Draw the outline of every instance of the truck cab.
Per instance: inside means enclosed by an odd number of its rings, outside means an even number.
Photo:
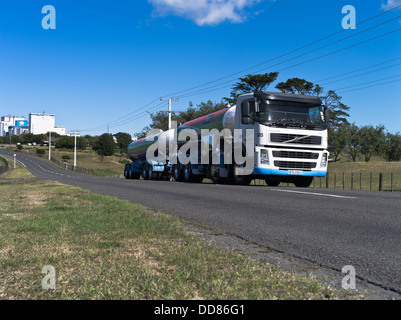
[[[327,142],[328,113],[319,97],[271,92],[261,92],[252,94],[246,94],[239,97],[236,107],[234,128],[239,128],[243,130],[252,129],[254,133],[254,166],[251,178],[260,178],[265,180],[268,185],[275,186],[282,182],[292,182],[299,187],[308,187],[312,182],[314,177],[322,177],[326,175],[328,159]]]

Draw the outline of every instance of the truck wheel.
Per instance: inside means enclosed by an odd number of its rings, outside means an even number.
[[[236,165],[231,166],[232,170],[233,170],[232,175],[232,182],[236,185],[248,185],[250,184],[252,180],[252,176],[250,175],[237,175],[235,170],[238,165],[234,164]]]
[[[183,177],[184,175],[184,181],[189,183],[192,182],[192,175],[193,177],[192,171],[191,164],[187,164],[187,166],[186,164],[183,171],[184,171]]]
[[[293,182],[296,187],[300,187],[305,188],[309,187],[312,183],[313,181],[313,177],[296,177],[298,178],[294,178]]]
[[[222,180],[220,176],[219,169],[219,165],[215,164],[210,164],[209,167],[209,176],[213,183],[214,184],[219,184],[223,181]]]
[[[158,176],[158,173],[153,171],[153,166],[151,165],[149,165],[149,169],[148,173],[150,181],[151,180],[157,180]]]
[[[275,179],[270,178],[266,178],[265,181],[267,185],[273,187],[277,187],[280,183],[280,181]]]
[[[125,179],[130,179],[129,174],[128,168],[128,164],[126,164],[124,170],[124,175]]]
[[[181,165],[178,164],[174,165],[173,170],[173,176],[175,180],[175,181],[180,182],[182,181],[182,172],[180,168],[180,166]]]
[[[146,164],[143,164],[142,171],[142,176],[144,180],[149,180],[149,173],[146,167]]]

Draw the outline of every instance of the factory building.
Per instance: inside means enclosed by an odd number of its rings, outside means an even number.
[[[4,136],[10,133],[10,128],[13,133],[13,128],[18,127],[25,127],[22,129],[16,129],[23,132],[23,130],[28,130],[27,125],[28,127],[27,119],[26,121],[24,117],[15,116],[7,115],[9,116],[5,116],[1,117],[0,126],[0,136]]]
[[[49,131],[57,133],[61,135],[65,135],[66,131],[65,127],[57,126],[55,126],[55,116],[54,114],[36,113],[30,113],[29,116],[29,132],[33,134],[43,134],[49,132]]]

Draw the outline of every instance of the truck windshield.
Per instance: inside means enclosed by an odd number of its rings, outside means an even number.
[[[265,100],[259,102],[259,111],[257,114],[257,118],[260,123],[268,125],[283,126],[316,127],[325,127],[325,123],[324,114],[322,110],[322,106],[303,103],[283,101],[275,101]]]

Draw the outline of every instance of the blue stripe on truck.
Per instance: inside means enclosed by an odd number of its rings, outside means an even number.
[[[326,177],[327,171],[325,170],[316,171],[312,171],[292,170],[286,170],[270,169],[255,167],[253,173],[255,175],[272,175],[293,176],[297,176],[292,174],[291,175],[291,171],[300,171],[302,176]]]

